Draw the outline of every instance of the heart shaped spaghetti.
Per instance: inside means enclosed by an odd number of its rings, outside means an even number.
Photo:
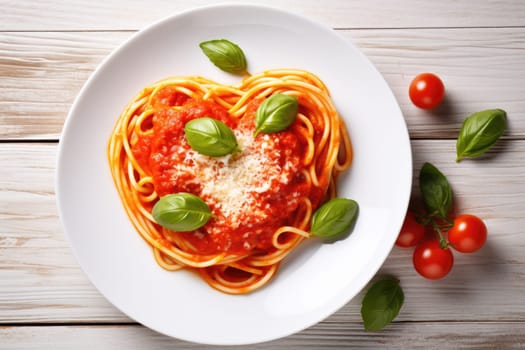
[[[189,269],[197,272],[211,286],[225,293],[240,294],[251,292],[265,285],[274,275],[281,260],[308,236],[313,211],[328,199],[335,197],[337,176],[350,166],[352,160],[351,143],[343,122],[333,105],[326,87],[318,77],[306,71],[278,69],[266,71],[246,78],[237,86],[225,86],[201,77],[174,77],[165,79],[143,89],[128,105],[118,119],[108,144],[108,158],[115,185],[132,224],[145,241],[152,247],[156,261],[167,270]],[[161,197],[172,193],[191,193],[203,199],[211,209],[213,216],[202,228],[188,232],[174,232],[162,227],[155,222],[151,214],[152,207]],[[221,121],[232,129],[240,146],[240,152],[222,157],[209,157],[195,152],[184,137],[184,125],[192,119],[208,117]],[[261,133],[254,137],[256,110],[263,101],[276,93],[298,97],[299,108],[295,121],[285,130],[274,133]]]

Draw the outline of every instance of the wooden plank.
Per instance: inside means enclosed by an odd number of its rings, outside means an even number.
[[[370,30],[338,31],[343,35],[354,42],[370,59],[384,76],[397,98],[407,121],[412,138],[455,138],[463,119],[473,112],[488,108],[504,108],[509,114],[509,129],[505,136],[509,138],[523,138],[525,134],[525,83],[525,27],[520,29]],[[86,79],[106,55],[132,34],[131,32],[85,32],[77,33],[45,32],[41,33],[0,33],[0,139],[57,139],[70,106]],[[407,92],[410,81],[415,75],[424,71],[434,71],[442,77],[446,84],[447,96],[442,106],[431,112],[419,110],[410,103]]]
[[[89,76],[96,67],[117,45],[128,37],[131,33],[0,33],[0,138],[9,139],[24,138],[57,139],[68,111],[74,99]]]
[[[406,295],[406,302],[399,316],[400,321],[462,320],[467,321],[521,321],[525,319],[524,269],[525,265],[523,230],[525,223],[523,212],[525,208],[525,159],[523,155],[525,140],[502,140],[493,151],[481,159],[454,163],[454,142],[450,140],[414,140],[412,144],[414,152],[414,178],[424,161],[432,162],[447,176],[454,190],[458,211],[472,213],[484,218],[489,230],[488,244],[476,254],[455,254],[455,267],[448,277],[439,281],[428,281],[418,276],[411,266],[411,250],[394,247],[378,275],[393,275],[400,279]],[[92,286],[79,269],[64,238],[57,216],[54,200],[54,180],[56,144],[1,143],[0,149],[0,323],[57,322],[130,322],[127,318],[111,306]],[[338,312],[329,318],[327,322],[359,322],[360,294]],[[414,186],[413,198],[417,199],[417,186]]]
[[[256,0],[249,2],[279,8],[300,14],[334,27],[345,28],[444,27],[470,27],[521,26],[525,25],[525,4],[521,1],[503,0],[481,1],[474,4],[469,1],[442,0],[438,2],[410,0],[403,1],[375,0],[364,2],[338,0],[324,1],[321,7],[317,0],[306,0],[299,3],[292,0]],[[114,0],[99,2],[84,0],[68,1],[49,0],[45,1],[7,1],[8,6],[4,6],[0,31],[67,30],[133,30],[141,28],[168,15],[201,6],[222,3],[222,0],[199,0],[195,1],[185,0],[175,1],[163,0],[151,1],[146,4],[140,1],[118,1]],[[240,0],[235,0],[230,3],[244,3]],[[35,16],[44,12],[46,16]]]
[[[344,32],[369,58],[383,75],[397,99],[407,122],[411,138],[456,138],[462,122],[468,115],[484,109],[501,108],[508,112],[509,127],[505,137],[520,138],[525,137],[525,101],[522,97],[525,93],[525,28],[518,29],[490,29],[402,30]],[[412,104],[408,96],[408,88],[411,81],[417,74],[428,71],[436,73],[443,79],[447,93],[442,104],[434,110],[426,111],[419,109]]]
[[[454,322],[424,323],[395,322],[381,332],[365,332],[362,328],[362,324],[352,322],[330,323],[324,322],[297,334],[281,339],[254,345],[234,347],[238,349],[252,349],[256,350],[275,349],[348,349],[349,347],[359,349],[373,349],[384,348],[387,343],[389,349],[522,349],[525,341],[525,322]],[[22,349],[26,350],[35,349],[112,349],[116,347],[132,350],[153,349],[215,349],[216,347],[192,343],[165,336],[138,325],[108,326],[89,326],[60,326],[0,327],[1,349]]]
[[[15,319],[21,322],[29,320],[33,322],[50,321],[49,315],[54,314],[51,318],[81,321],[84,314],[99,315],[100,321],[109,320],[128,320],[103,299],[91,285],[80,269],[73,256],[66,241],[59,221],[55,202],[54,185],[56,154],[57,144],[25,144],[0,144],[0,277],[0,322],[9,321]]]

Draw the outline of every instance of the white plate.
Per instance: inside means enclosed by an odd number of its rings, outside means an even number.
[[[172,16],[139,32],[108,57],[90,78],[77,98],[66,121],[59,147],[57,178],[57,194],[60,216],[67,236],[80,265],[98,290],[116,307],[133,319],[161,333],[189,341],[211,344],[245,344],[266,341],[290,335],[319,322],[343,306],[369,282],[389,254],[402,223],[410,195],[412,171],[410,143],[404,119],[395,98],[379,73],[360,51],[329,28],[293,14],[270,8],[240,5],[224,5],[197,9]],[[327,84],[337,108],[347,122],[355,152],[352,168],[340,181],[340,195],[356,199],[360,205],[360,214],[354,231],[345,241],[324,245],[315,240],[308,241],[283,263],[276,277],[264,288],[250,295],[232,296],[215,291],[191,272],[166,272],[156,264],[150,248],[137,234],[127,218],[113,184],[106,158],[107,141],[118,115],[133,96],[145,86],[170,75],[200,75],[225,83],[235,83],[239,78],[220,71],[208,61],[198,46],[201,41],[224,37],[238,44],[246,52],[250,73],[273,68],[301,68],[315,73]]]

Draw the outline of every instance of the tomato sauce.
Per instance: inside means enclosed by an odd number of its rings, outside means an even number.
[[[293,126],[286,130],[272,134],[260,134],[253,139],[255,113],[261,101],[251,101],[243,117],[238,120],[230,116],[223,107],[213,102],[199,99],[189,99],[167,87],[158,92],[152,101],[155,112],[152,122],[153,133],[149,136],[139,138],[131,147],[136,160],[152,175],[155,189],[160,196],[180,192],[190,192],[202,198],[210,207],[214,215],[203,227],[195,231],[178,233],[202,255],[223,252],[238,254],[268,250],[272,248],[272,233],[281,226],[291,224],[291,217],[298,207],[300,197],[310,197],[315,207],[319,204],[321,193],[312,192],[301,173],[303,156],[306,144],[294,131]],[[239,143],[243,152],[221,159],[215,159],[195,154],[185,139],[184,127],[187,122],[199,117],[210,117],[221,121],[230,127],[244,144]],[[242,167],[242,157],[261,157],[260,165],[253,174]],[[241,175],[232,179],[232,172],[228,177],[229,167]],[[229,192],[222,187],[229,181],[234,184]],[[211,193],[209,180],[220,190]],[[242,184],[248,184],[248,188],[238,188]],[[204,169],[208,163],[214,169]]]

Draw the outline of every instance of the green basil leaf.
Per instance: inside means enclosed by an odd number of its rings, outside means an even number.
[[[334,240],[344,237],[349,231],[354,224],[357,218],[359,209],[358,203],[354,200],[343,198],[333,198],[316,210],[312,217],[311,230],[312,235],[326,239]]]
[[[367,331],[377,331],[382,329],[390,323],[398,314],[404,302],[404,294],[398,280],[394,278],[388,278],[378,281],[373,284],[366,293],[362,301],[361,315],[364,322],[364,326]]]
[[[155,221],[162,226],[170,230],[178,232],[193,231],[203,226],[212,216],[211,210],[205,202],[199,197],[189,193],[178,193],[164,196],[159,199],[152,209],[152,215]]]
[[[238,74],[245,74],[246,72],[247,65],[245,56],[241,48],[237,45],[225,39],[220,39],[218,40],[211,40],[200,43],[199,46],[212,63],[220,69],[227,72]]]
[[[192,149],[202,154],[213,157],[218,157],[240,151],[236,138],[232,130],[227,125],[220,121],[209,117],[200,118],[194,119],[186,123],[184,130],[186,138]]]
[[[464,157],[476,157],[483,154],[492,147],[505,131],[506,125],[506,111],[499,109],[490,109],[475,113],[466,118],[463,123],[459,133],[456,145],[457,156],[456,161],[458,162]]]
[[[298,100],[296,97],[282,94],[274,94],[265,100],[257,109],[255,122],[256,126],[255,137],[259,132],[272,133],[284,130],[294,122],[299,108]]]
[[[451,187],[446,177],[433,165],[427,162],[421,167],[419,178],[419,184],[425,206],[430,215],[434,215],[438,214],[441,218],[446,218],[452,207],[453,196]]]

